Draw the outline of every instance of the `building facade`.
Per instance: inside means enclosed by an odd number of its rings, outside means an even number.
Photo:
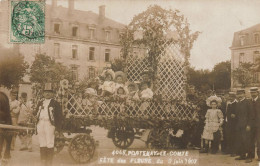
[[[240,64],[245,62],[249,62],[253,64],[255,64],[257,59],[260,58],[260,24],[258,24],[243,30],[234,33],[234,35],[232,45],[230,48],[231,50],[231,71],[239,67]],[[260,87],[260,73],[258,72],[253,72],[252,75],[253,80],[252,80],[250,87],[255,86]],[[241,85],[238,81],[233,79],[233,77],[231,77],[231,87],[232,89],[236,89],[241,87]]]
[[[46,4],[45,15],[45,44],[10,44],[8,36],[9,31],[8,29],[9,21],[8,0],[0,1],[0,22],[5,24],[0,24],[0,44],[14,49],[20,54],[24,56],[26,61],[31,65],[34,60],[36,54],[45,54],[53,58],[57,61],[70,68],[70,69],[73,74],[73,79],[78,81],[84,78],[92,78],[96,76],[108,65],[116,58],[119,58],[121,54],[120,37],[125,25],[110,19],[105,16],[105,6],[99,6],[99,13],[97,14],[90,11],[81,11],[74,8],[74,0],[68,0],[68,7],[57,6],[57,0],[53,0],[50,5]],[[27,84],[29,83],[29,78],[28,76],[24,78],[26,89],[28,90]]]
[[[51,5],[46,5],[45,40],[45,44],[15,44],[15,48],[21,55],[25,56],[25,60],[31,64],[34,60],[35,54],[45,54],[56,59],[57,62],[60,62],[69,67],[74,74],[74,78],[77,80],[84,77],[94,77],[98,73],[114,59],[120,57],[120,51],[121,49],[119,41],[120,34],[122,33],[125,25],[105,17],[105,6],[99,6],[99,15],[90,11],[82,11],[74,9],[74,0],[68,0],[68,7],[57,6],[57,0],[53,0]],[[8,10],[0,11],[0,19],[6,19],[7,24],[2,26],[1,27],[1,37],[3,42],[8,42],[8,16]],[[1,2],[1,7],[8,9],[8,1]]]

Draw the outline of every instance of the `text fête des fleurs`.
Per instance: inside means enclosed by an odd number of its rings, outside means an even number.
[[[128,150],[112,150],[112,155],[104,156],[100,157],[98,163],[101,164],[153,164],[164,165],[162,164],[171,165],[194,165],[198,164],[198,158],[190,155],[188,151],[158,151],[154,150],[148,151]]]

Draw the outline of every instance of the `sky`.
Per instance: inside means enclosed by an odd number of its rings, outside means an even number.
[[[212,69],[217,63],[231,59],[231,52],[229,48],[231,46],[234,32],[250,27],[256,24],[260,23],[260,0],[75,0],[75,8],[79,10],[94,11],[92,12],[98,13],[99,7],[101,5],[106,5],[106,17],[107,17],[124,24],[129,24],[134,16],[146,10],[148,6],[156,4],[166,9],[177,9],[189,20],[191,31],[200,31],[201,33],[198,38],[194,43],[193,49],[191,51],[190,64],[197,69]],[[67,6],[67,0],[58,0],[58,5]],[[51,0],[47,0],[47,4],[51,4]]]

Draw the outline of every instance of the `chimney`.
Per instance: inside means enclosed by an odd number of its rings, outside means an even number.
[[[99,5],[99,18],[102,22],[104,20],[105,16],[105,5],[101,5],[100,7]]]
[[[53,8],[57,7],[57,0],[52,0],[52,6]]]
[[[68,0],[68,4],[69,12],[71,15],[74,9],[74,0]]]

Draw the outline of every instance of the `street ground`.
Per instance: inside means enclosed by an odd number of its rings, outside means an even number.
[[[92,165],[90,166],[98,165],[102,166],[103,165],[150,165],[147,163],[152,162],[153,165],[190,165],[213,166],[256,166],[260,165],[255,159],[252,163],[247,164],[242,161],[238,161],[234,160],[234,157],[229,157],[229,155],[223,155],[220,153],[214,154],[199,154],[197,150],[173,150],[167,151],[168,156],[154,156],[150,157],[140,156],[133,156],[138,152],[147,150],[144,142],[140,140],[136,139],[133,143],[127,150],[128,156],[119,155],[113,155],[113,152],[123,152],[119,150],[121,149],[115,147],[111,139],[106,138],[107,132],[105,129],[98,127],[91,127],[92,131],[92,135],[94,139],[99,141],[99,145],[96,150],[95,154],[93,158],[89,163],[85,164],[77,164],[73,161],[68,152],[68,148],[66,147],[58,154],[54,157],[53,166],[87,165]],[[11,152],[12,157],[10,161],[10,166],[35,166],[40,165],[40,158],[38,140],[37,135],[33,135],[33,152],[23,151],[19,151],[20,142],[17,138],[15,150]],[[117,162],[127,162],[124,164],[120,164]],[[139,162],[143,162],[142,164]]]

